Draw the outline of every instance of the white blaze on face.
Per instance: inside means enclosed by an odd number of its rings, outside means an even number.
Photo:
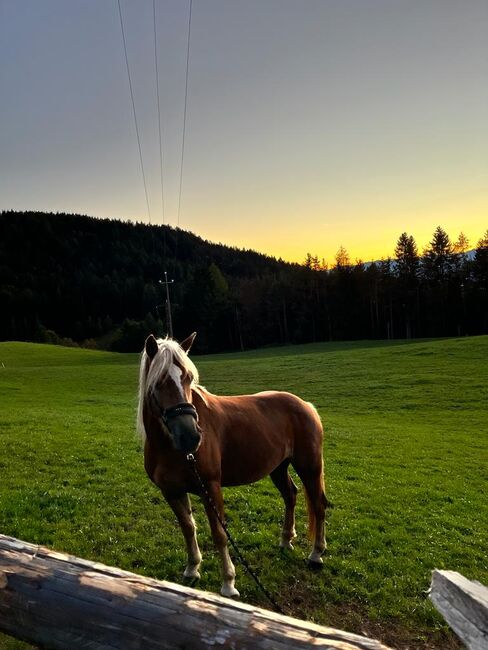
[[[171,379],[172,379],[181,398],[181,402],[186,402],[186,397],[183,389],[182,382],[182,370],[177,365],[173,363],[170,367],[168,374]]]

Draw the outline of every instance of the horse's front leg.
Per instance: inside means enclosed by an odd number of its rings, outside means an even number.
[[[205,508],[210,525],[213,540],[220,557],[221,561],[223,581],[221,589],[221,595],[228,597],[238,597],[239,593],[235,586],[235,567],[230,557],[227,544],[227,536],[217,517],[216,512],[217,511],[221,521],[224,521],[224,514],[222,490],[220,484],[215,481],[207,483],[207,489],[210,500],[204,495],[204,502]]]
[[[180,497],[174,498],[165,497],[177,518],[183,533],[186,545],[188,558],[188,562],[183,575],[185,578],[200,579],[199,569],[202,559],[197,540],[196,531],[196,525],[192,515],[190,498],[187,493]]]

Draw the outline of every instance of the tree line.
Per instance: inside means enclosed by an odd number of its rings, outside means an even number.
[[[162,336],[168,330],[165,303],[164,271],[174,282],[171,286],[175,338],[182,338],[195,329],[199,332],[197,351],[210,352],[252,348],[267,345],[353,339],[381,339],[476,335],[488,333],[488,231],[481,237],[474,252],[468,253],[469,243],[462,233],[454,243],[440,226],[424,251],[420,254],[413,236],[403,232],[399,237],[392,257],[375,263],[351,262],[347,250],[341,247],[331,268],[316,255],[307,254],[303,264],[293,264],[251,251],[210,243],[191,233],[166,226],[98,219],[80,215],[5,211],[0,214],[0,340],[30,340],[124,351],[138,351],[149,331]]]

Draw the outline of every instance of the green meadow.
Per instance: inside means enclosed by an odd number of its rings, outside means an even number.
[[[328,550],[323,572],[309,572],[305,560],[309,550],[303,494],[297,512],[298,537],[294,552],[280,553],[278,545],[282,516],[282,500],[268,478],[254,485],[224,490],[229,524],[250,564],[288,612],[295,616],[377,637],[396,647],[459,647],[426,596],[433,568],[453,569],[488,584],[488,501],[486,494],[488,467],[488,337],[425,341],[369,342],[318,344],[194,358],[205,387],[218,394],[248,393],[270,388],[292,391],[317,405],[326,431],[324,450],[328,495],[335,507],[328,512]],[[138,356],[20,343],[0,343],[0,533],[157,578],[180,582],[185,563],[184,542],[172,513],[144,473],[142,455],[134,425],[137,400]],[[219,591],[219,569],[201,502],[193,498],[203,556],[201,589]],[[239,565],[237,583],[243,601],[267,607],[266,601]],[[0,636],[0,649],[28,647]]]

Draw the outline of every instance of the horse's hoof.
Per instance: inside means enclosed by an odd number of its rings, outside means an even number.
[[[321,571],[324,567],[323,561],[322,560],[318,561],[310,559],[309,559],[307,563],[308,568],[312,570],[313,571]]]
[[[197,568],[191,567],[187,567],[184,572],[183,575],[184,578],[190,580],[199,580],[201,577],[200,573]]]
[[[239,591],[233,586],[229,585],[223,585],[221,589],[221,595],[224,596],[228,598],[238,598],[240,595]]]
[[[293,551],[294,549],[294,547],[292,543],[290,542],[281,542],[279,546],[281,552],[282,551],[283,552],[287,550],[289,551]]]

